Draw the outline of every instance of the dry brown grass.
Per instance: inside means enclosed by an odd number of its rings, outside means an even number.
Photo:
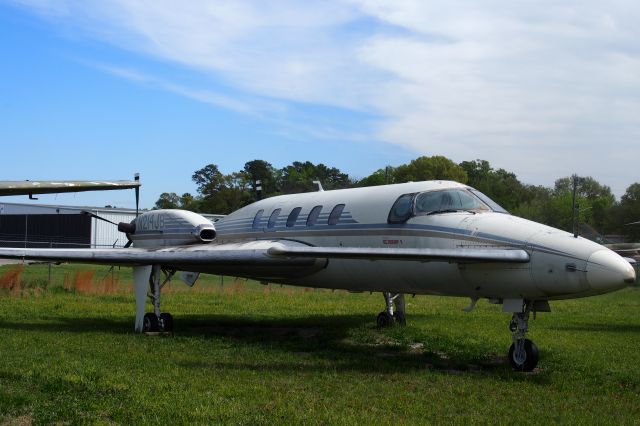
[[[19,294],[22,288],[21,281],[21,276],[25,266],[21,264],[9,270],[4,274],[0,278],[0,289],[10,290],[12,294],[16,292]]]
[[[84,271],[76,271],[73,278],[73,287],[75,291],[81,294],[94,294],[95,290],[93,280],[95,273],[91,270],[86,270]]]
[[[222,287],[222,293],[225,294],[241,294],[245,292],[245,289],[244,284],[245,284],[247,280],[243,278],[235,278],[235,279],[231,285],[226,285]]]
[[[132,292],[131,286],[121,286],[120,279],[118,273],[109,273],[101,278],[97,278],[94,270],[82,270],[74,272],[72,277],[70,278],[68,273],[64,273],[63,287],[65,290],[74,291],[81,294],[100,295],[112,295]]]
[[[46,271],[43,269],[41,276],[32,273],[28,276],[23,273],[25,266],[19,264],[10,269],[4,269],[4,274],[0,276],[0,291],[5,295],[15,297],[31,297],[45,295],[49,289],[59,286],[61,280],[62,288],[67,291],[85,295],[121,295],[132,294],[134,286],[128,274],[124,274],[122,279],[118,269],[104,270],[89,267],[75,270],[65,271],[51,282],[47,283]],[[312,292],[317,290],[311,288],[297,289],[286,285],[270,284],[258,286],[246,279],[226,276],[212,279],[204,277],[192,288],[183,284],[179,279],[175,278],[164,286],[162,290],[163,294],[172,293],[197,293],[231,295],[240,295],[248,292],[259,291],[267,297],[271,294],[284,294],[293,296],[300,292]],[[41,265],[37,266],[45,268]]]

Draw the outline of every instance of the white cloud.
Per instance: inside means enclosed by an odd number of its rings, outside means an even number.
[[[389,71],[395,77],[388,80],[378,106],[385,118],[380,126],[382,138],[422,152],[443,153],[455,159],[486,158],[533,182],[550,184],[554,178],[576,172],[600,176],[620,193],[625,185],[636,179],[633,156],[625,157],[618,152],[635,152],[640,121],[634,114],[640,107],[639,53],[635,42],[640,34],[633,22],[640,8],[633,3],[544,2],[474,2],[363,1],[358,3],[370,14],[411,31],[405,36],[376,35],[361,48],[360,58],[375,68]]]
[[[155,81],[162,88],[233,110],[251,110],[250,104],[266,100],[326,105],[369,113],[380,118],[374,128],[379,139],[411,149],[420,154],[444,154],[458,161],[480,157],[517,173],[524,181],[551,185],[553,178],[575,172],[596,176],[620,194],[626,185],[639,179],[634,162],[640,128],[640,52],[638,48],[640,4],[630,1],[565,0],[528,2],[486,1],[355,0],[315,1],[223,1],[115,0],[111,1],[19,0],[20,4],[59,23],[121,47],[199,71],[244,93],[239,101],[206,89],[188,89],[174,82]]]

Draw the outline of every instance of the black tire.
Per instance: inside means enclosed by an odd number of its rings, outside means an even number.
[[[404,312],[395,312],[393,316],[396,324],[402,326],[406,326],[406,318]]]
[[[169,313],[162,313],[160,316],[160,322],[162,330],[162,331],[169,332],[173,331],[173,318],[171,314]]]
[[[144,317],[143,322],[143,332],[158,332],[159,330],[159,323],[158,318],[155,314],[151,313],[147,313]]]
[[[377,317],[377,327],[380,328],[386,328],[392,326],[394,323],[394,317],[389,314],[388,312],[384,311],[380,313],[379,313]]]
[[[539,358],[539,352],[537,347],[530,339],[525,339],[524,342],[525,357],[524,360],[515,360],[515,343],[511,345],[508,356],[511,365],[514,371],[525,372],[529,372],[534,370],[537,365]]]

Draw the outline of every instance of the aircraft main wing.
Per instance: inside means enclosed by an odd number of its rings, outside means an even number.
[[[263,241],[201,245],[179,246],[160,248],[147,248],[69,249],[0,248],[0,258],[7,258],[44,261],[116,265],[127,266],[158,264],[168,268],[185,269],[204,266],[214,269],[218,267],[256,267],[272,265],[284,266],[297,264],[304,265],[316,260],[339,259],[391,260],[424,261],[524,263],[529,262],[529,255],[525,250],[504,248],[463,248],[457,249],[338,247],[315,247],[289,241]]]
[[[163,268],[262,279],[285,279],[309,274],[326,267],[326,261],[313,258],[272,256],[267,253],[270,248],[277,247],[280,243],[272,241],[253,241],[241,243],[178,246],[159,248],[143,248],[75,249],[40,249],[18,248],[0,248],[0,258],[30,260],[48,262],[60,262],[130,266],[159,265]]]
[[[30,195],[37,194],[44,194],[74,192],[114,190],[136,188],[141,186],[139,181],[118,180],[116,181],[0,181],[0,196]]]

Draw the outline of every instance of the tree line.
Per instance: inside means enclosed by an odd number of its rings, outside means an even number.
[[[154,207],[158,209],[178,208],[199,212],[227,214],[256,200],[277,195],[314,191],[319,187],[313,181],[320,181],[325,190],[429,180],[453,180],[470,185],[486,194],[513,214],[571,232],[573,217],[573,192],[575,180],[580,234],[586,237],[602,241],[602,235],[619,235],[630,241],[640,241],[640,225],[626,225],[640,220],[640,182],[630,185],[620,200],[616,200],[610,188],[587,176],[568,176],[557,179],[552,188],[521,183],[515,174],[503,169],[493,169],[487,160],[464,161],[458,164],[443,156],[423,156],[397,167],[386,166],[361,179],[356,179],[334,167],[308,162],[296,162],[279,169],[265,160],[255,160],[247,162],[242,170],[228,174],[222,173],[216,164],[209,164],[193,173],[192,180],[197,184],[197,195],[162,192]]]

